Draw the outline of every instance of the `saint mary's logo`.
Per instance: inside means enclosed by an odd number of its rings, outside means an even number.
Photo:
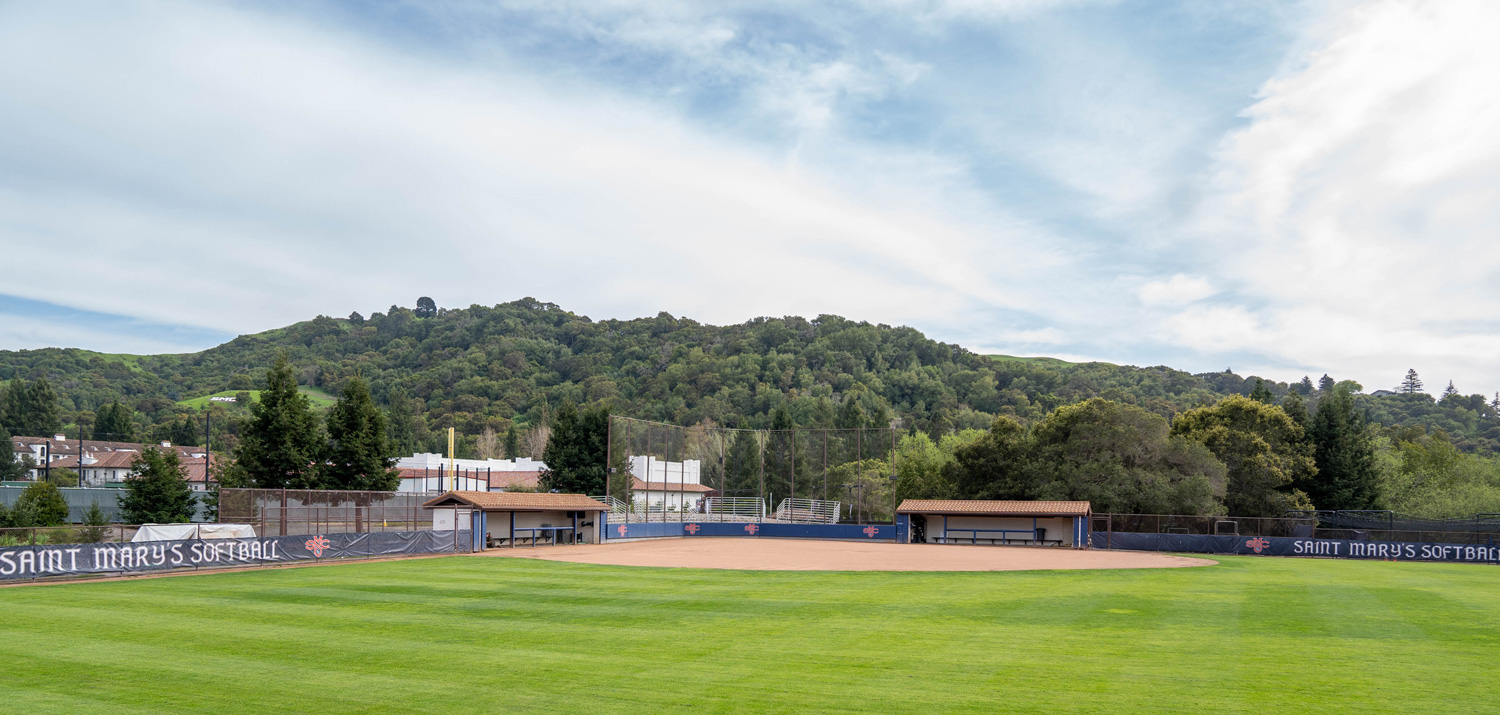
[[[879,530],[874,525],[868,526],[862,530],[866,536],[871,538],[875,537]]]
[[[1254,552],[1258,554],[1262,552],[1262,550],[1269,547],[1270,543],[1266,540],[1262,538],[1255,538],[1246,542],[1246,546],[1253,549]]]
[[[700,525],[696,524],[688,524],[683,527],[688,534],[695,535],[701,529]]]
[[[622,524],[617,527],[617,532],[620,537],[626,537],[628,529],[626,525]]]
[[[744,528],[747,534],[754,535],[760,528],[755,524],[747,524]]]
[[[305,541],[305,547],[312,552],[315,557],[321,557],[323,551],[331,548],[331,543],[324,537],[320,535]]]

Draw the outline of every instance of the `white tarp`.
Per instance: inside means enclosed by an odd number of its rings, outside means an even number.
[[[256,538],[253,526],[238,524],[147,524],[141,526],[133,537],[131,542],[169,541],[199,539]]]

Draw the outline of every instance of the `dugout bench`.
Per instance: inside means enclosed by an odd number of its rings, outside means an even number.
[[[966,541],[971,544],[979,544],[981,540],[987,541],[989,545],[994,545],[998,542],[1007,545],[1017,542],[1027,545],[1051,545],[1062,546],[1064,542],[1060,539],[1049,540],[1045,539],[1046,529],[1038,527],[1031,529],[1011,529],[945,528],[945,533],[936,537],[940,543],[963,543],[964,539],[952,537],[952,532],[963,532],[971,534]],[[1025,537],[1012,538],[1010,534],[1021,534]],[[981,534],[1000,534],[1000,536],[981,536]]]

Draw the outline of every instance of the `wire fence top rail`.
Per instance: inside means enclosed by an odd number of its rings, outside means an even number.
[[[1492,545],[1500,542],[1500,527],[1490,531],[1398,528],[1388,528],[1388,523],[1378,528],[1354,528],[1326,522],[1313,514],[1291,517],[1250,517],[1096,513],[1091,517],[1091,531],[1105,533],[1148,533],[1266,537],[1284,537],[1362,541],[1421,542]]]

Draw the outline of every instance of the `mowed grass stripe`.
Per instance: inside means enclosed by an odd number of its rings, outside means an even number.
[[[5,711],[219,712],[570,711],[1093,711],[1200,710],[1260,712],[1272,709],[1361,712],[1473,712],[1492,709],[1490,674],[1500,650],[1500,569],[1481,566],[1230,557],[1217,566],[1190,569],[973,573],[750,572],[612,567],[527,560],[457,557],[0,590],[0,660],[6,663]]]

